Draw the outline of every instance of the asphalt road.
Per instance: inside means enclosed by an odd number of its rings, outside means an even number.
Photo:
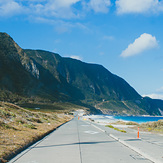
[[[90,124],[82,120],[80,120],[76,117],[71,121],[65,124],[49,135],[45,138],[35,144],[27,149],[10,161],[10,163],[55,163],[152,163],[150,161],[134,151],[109,136],[104,132],[101,131]]]

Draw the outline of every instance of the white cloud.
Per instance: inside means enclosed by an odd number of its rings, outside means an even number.
[[[10,15],[12,16],[19,12],[25,14],[30,15],[28,14],[35,16],[33,15],[48,17],[54,17],[65,18],[69,18],[78,17],[78,13],[74,11],[73,5],[81,1],[79,0],[0,0],[0,16],[6,16]]]
[[[143,34],[139,37],[140,38],[135,39],[135,41],[129,45],[128,45],[127,49],[126,49],[122,52],[120,56],[123,57],[128,57],[138,55],[138,54],[150,49],[155,48],[158,46],[158,41],[157,41],[155,36],[153,36],[150,34],[145,33]]]
[[[160,88],[156,90],[156,91],[160,93],[163,93],[163,87]]]
[[[147,97],[146,96],[151,98],[154,99],[159,99],[163,100],[163,87],[160,88],[156,90],[156,93],[142,95],[143,97]]]
[[[163,94],[156,94],[155,93],[151,94],[141,95],[144,97],[149,97],[153,99],[159,99],[163,100]]]
[[[67,32],[71,32],[71,31],[74,27],[75,26],[71,23],[62,21],[59,21],[55,22],[54,26],[55,24],[55,29],[59,34]]]
[[[50,4],[55,4],[56,6],[63,7],[69,7],[74,4],[80,1],[81,0],[51,0],[52,3]]]
[[[148,11],[154,11],[159,8],[159,7],[161,3],[162,2],[160,2],[157,0],[116,0],[117,11],[119,14],[130,13],[144,13]]]
[[[113,36],[103,36],[103,38],[101,39],[106,40],[110,40],[108,41],[113,40],[116,38]]]
[[[59,34],[67,32],[71,32],[74,28],[77,28],[85,31],[89,31],[89,29],[83,24],[79,23],[75,23],[62,21],[52,21],[55,26],[55,29]]]
[[[109,9],[112,5],[110,0],[0,0],[0,16],[8,16],[8,15],[12,16],[19,13],[21,14],[32,15],[43,16],[47,18],[47,17],[60,18],[64,18],[68,19],[73,18],[79,18],[86,15],[90,10],[92,10],[96,13],[108,13]],[[128,13],[139,13],[154,12],[159,13],[157,12],[163,11],[163,0],[116,0],[116,7],[117,13],[121,14]],[[75,6],[77,3],[77,7]]]
[[[75,28],[81,29],[81,30],[90,32],[90,29],[86,26],[83,24],[77,22],[73,22],[61,20],[57,20],[52,18],[36,17],[30,17],[30,21],[33,21],[37,23],[44,23],[49,24],[54,26],[55,31],[59,33],[59,34],[64,33],[70,32]]]
[[[30,5],[31,9],[33,12],[34,13],[38,14],[39,15],[51,17],[67,18],[71,18],[78,17],[78,13],[77,15],[73,10],[72,6],[81,0],[49,0],[48,2],[44,4],[45,3],[37,3],[37,4],[35,3]]]
[[[84,59],[80,56],[72,55],[69,57],[75,59],[82,61]]]
[[[110,0],[90,0],[90,1],[88,5],[89,7],[97,13],[107,13],[109,9],[109,8],[111,5],[111,4]]]
[[[23,7],[18,3],[13,0],[7,0],[3,1],[5,0],[0,0],[0,16],[11,16],[16,14],[22,11],[23,11]]]
[[[102,56],[104,55],[104,52],[100,52],[99,55]]]
[[[66,55],[63,57],[70,58],[82,61],[84,59],[80,56],[74,55]]]

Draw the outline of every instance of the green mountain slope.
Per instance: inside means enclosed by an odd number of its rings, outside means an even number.
[[[28,87],[30,87],[35,83],[36,85],[37,81],[37,80],[28,73],[24,68],[21,62],[21,57],[22,53],[15,42],[14,42],[10,36],[4,33],[3,32],[0,36],[0,58],[1,56],[0,63],[0,83],[1,89],[6,90],[6,89],[14,93],[20,94],[21,95],[28,94]]]
[[[89,100],[99,100],[106,99],[125,100],[136,99],[140,98],[140,95],[126,82],[121,78],[111,73],[106,69],[103,66],[94,64],[89,64],[82,62],[81,61],[69,58],[63,58],[56,54],[49,52],[37,50],[24,50],[26,54],[50,72],[56,80],[62,84],[63,84],[61,88],[57,88],[61,90],[60,91],[64,88],[65,89],[71,86],[70,92],[76,93],[74,92],[78,91],[73,89],[77,88],[82,94],[78,97],[81,101],[82,99]],[[69,92],[69,90],[66,91]]]
[[[21,99],[21,97],[27,97],[31,98],[32,97],[36,98],[37,97],[45,99],[52,98],[52,99],[56,99],[61,95],[59,94],[56,89],[55,96],[51,90],[47,88],[45,83],[44,83],[40,80],[39,79],[40,74],[39,69],[43,69],[41,65],[37,64],[35,61],[30,59],[26,54],[23,49],[20,48],[8,34],[4,33],[0,33],[0,85],[0,89],[1,91],[0,96],[1,100],[8,101],[16,101]],[[50,79],[54,77],[50,77],[48,81],[55,84],[56,83],[56,79]],[[44,73],[45,71],[48,75],[48,71],[45,68]],[[61,96],[63,99],[64,97]]]
[[[14,41],[10,36],[5,33],[0,33],[0,90],[1,88],[0,97],[1,101],[6,99],[3,97],[11,98],[8,94],[29,99],[35,102],[36,100],[41,101],[51,102],[60,101],[64,102],[68,101],[73,103],[84,104],[89,105],[103,111],[104,113],[117,114],[150,114],[157,115],[161,114],[160,110],[163,110],[163,101],[158,101],[147,98],[142,98],[126,81],[110,72],[101,65],[84,63],[78,60],[73,59],[69,58],[64,58],[59,55],[54,53],[41,50],[37,50],[21,49]]]

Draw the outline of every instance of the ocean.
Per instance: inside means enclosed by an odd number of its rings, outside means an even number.
[[[130,122],[128,121],[136,122],[140,124],[140,123],[151,122],[161,120],[163,120],[163,116],[156,116],[158,117],[154,116],[118,116],[102,115],[90,115],[88,116],[84,116],[85,118],[89,118],[93,120],[98,123],[102,124],[113,123],[119,120],[121,121],[125,121],[128,122],[126,121]]]
[[[161,120],[163,120],[163,115],[162,117],[160,116],[161,117],[149,116],[113,116],[114,119],[118,120],[127,121],[131,121],[139,123],[151,122]]]

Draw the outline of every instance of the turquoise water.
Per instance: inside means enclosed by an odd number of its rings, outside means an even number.
[[[146,116],[148,117],[140,116],[113,116],[114,119],[119,120],[127,121],[131,121],[139,123],[149,122],[154,121],[163,120],[163,117],[154,117],[148,116],[150,117]]]

